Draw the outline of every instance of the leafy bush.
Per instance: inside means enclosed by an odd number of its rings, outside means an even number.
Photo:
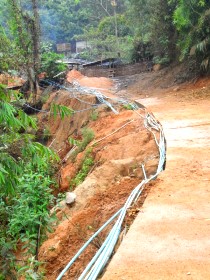
[[[92,121],[96,121],[97,120],[99,116],[98,111],[94,110],[91,115],[90,117]]]
[[[177,44],[180,50],[180,60],[184,59],[190,55],[195,57],[200,64],[202,69],[207,71],[209,69],[210,53],[210,31],[209,27],[210,19],[210,2],[202,0],[200,1],[191,1],[190,5],[183,0],[180,0],[174,12],[173,19],[175,25],[179,33],[179,39]]]
[[[82,129],[82,134],[83,138],[82,141],[75,141],[75,140],[70,138],[69,140],[71,145],[72,144],[77,145],[77,149],[73,152],[72,157],[72,158],[74,161],[76,157],[78,153],[79,153],[85,150],[86,146],[94,139],[94,133],[91,129],[87,128],[83,128],[85,129]]]
[[[53,103],[51,106],[50,111],[51,115],[52,113],[53,115],[56,119],[57,115],[60,115],[61,119],[65,119],[63,118],[67,116],[73,116],[71,115],[75,112],[73,110],[65,106],[61,105],[60,105]]]
[[[79,144],[79,148],[82,152],[86,147],[94,138],[94,132],[89,128],[84,128],[83,130],[82,128],[82,133],[83,139],[81,143]]]
[[[47,73],[47,77],[51,79],[55,77],[58,74],[66,70],[67,70],[67,66],[63,63],[62,64],[63,55],[58,54],[51,51],[52,52],[46,52],[42,53],[41,58],[41,63],[40,72],[45,72]]]
[[[77,174],[74,179],[71,180],[70,185],[71,188],[74,187],[78,186],[80,184],[84,181],[90,170],[91,166],[93,166],[94,162],[94,160],[92,156],[91,155],[91,151],[89,148],[85,154],[85,155],[82,162],[82,166],[78,173]]]
[[[156,56],[153,58],[153,62],[156,64],[166,65],[167,64],[170,62],[170,59],[167,55],[162,57]]]
[[[129,110],[133,110],[133,108],[132,104],[124,104],[123,107],[124,109]]]
[[[51,219],[49,215],[49,208],[53,201],[50,186],[55,183],[49,178],[52,174],[51,166],[58,157],[53,151],[37,142],[33,142],[34,136],[23,132],[31,128],[36,129],[36,123],[34,119],[28,116],[22,111],[14,107],[11,102],[15,97],[1,85],[0,88],[0,183],[0,279],[16,279],[16,272],[28,279],[35,279],[38,275],[36,271],[38,263],[37,257],[39,245],[45,236],[46,232],[50,230],[49,226]],[[20,251],[26,253],[17,264],[14,252],[18,245]],[[21,258],[21,253],[18,257]]]

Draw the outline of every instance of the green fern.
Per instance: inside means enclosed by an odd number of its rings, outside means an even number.
[[[21,173],[21,169],[18,162],[11,156],[7,153],[0,152],[0,195],[4,196],[5,197],[9,195],[13,195],[15,194],[15,190],[19,180],[18,179],[19,174]]]
[[[58,117],[56,116],[60,115],[61,119],[64,119],[65,117],[72,116],[74,112],[73,110],[65,106],[61,105],[59,105],[54,103],[51,105],[50,112],[54,117]]]
[[[174,23],[179,33],[179,40],[177,44],[181,52],[180,59],[181,61],[190,55],[195,56],[196,60],[200,65],[203,70],[207,71],[209,67],[210,49],[210,30],[209,26],[210,20],[210,2],[202,0],[198,1],[193,0],[189,3],[183,0],[179,0],[173,15]]]

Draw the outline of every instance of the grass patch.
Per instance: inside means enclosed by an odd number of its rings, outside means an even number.
[[[98,118],[99,117],[99,113],[95,110],[94,110],[91,115],[90,117],[92,121],[96,121]]]
[[[82,129],[82,134],[83,138],[82,141],[75,141],[74,139],[70,138],[69,140],[70,144],[76,145],[77,147],[77,148],[72,154],[72,160],[74,161],[76,158],[78,154],[79,153],[83,151],[84,151],[87,146],[94,138],[94,133],[91,129],[87,128],[83,128],[85,129]]]
[[[124,104],[123,107],[124,109],[129,110],[133,110],[133,108],[132,104]]]
[[[85,154],[84,158],[83,159],[81,168],[75,177],[71,180],[70,185],[71,190],[73,188],[74,188],[83,182],[87,176],[90,170],[94,163],[94,160],[92,156],[91,157],[92,149],[88,149]]]

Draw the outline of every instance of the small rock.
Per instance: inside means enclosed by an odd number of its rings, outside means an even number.
[[[76,198],[76,194],[72,192],[67,192],[66,195],[66,204],[68,204],[69,205],[74,203]]]
[[[189,273],[188,271],[187,275],[191,275],[190,271]]]

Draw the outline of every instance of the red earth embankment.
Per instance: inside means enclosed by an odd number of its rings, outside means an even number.
[[[159,157],[159,152],[154,139],[153,134],[144,127],[144,119],[139,115],[144,115],[145,111],[141,109],[137,111],[129,110],[118,104],[114,100],[114,104],[119,112],[117,115],[105,106],[85,111],[81,113],[77,112],[72,117],[68,117],[63,121],[59,118],[55,119],[44,113],[40,115],[40,120],[43,125],[48,125],[48,128],[53,136],[48,143],[59,152],[62,157],[65,157],[72,147],[68,140],[70,136],[76,140],[82,140],[81,128],[87,127],[93,131],[95,136],[93,141],[87,145],[86,150],[89,149],[94,160],[94,164],[84,182],[79,185],[74,191],[77,196],[75,204],[71,207],[66,206],[62,203],[61,207],[57,209],[57,215],[60,220],[59,225],[55,228],[55,232],[49,235],[48,240],[43,243],[39,253],[39,260],[45,262],[46,275],[48,279],[56,279],[59,273],[78,250],[91,235],[118,210],[122,207],[131,191],[134,188],[141,182],[143,175],[141,164],[144,162],[147,175],[154,174],[156,170]],[[68,92],[59,91],[51,96],[44,108],[47,109],[52,101],[61,104],[68,106],[75,110],[86,109],[97,102],[95,96],[75,93],[73,96]],[[78,153],[76,159],[72,160],[71,156],[65,160],[65,162],[61,169],[60,190],[69,192],[71,179],[77,174],[81,167],[81,160],[85,155],[85,151]],[[85,252],[63,279],[76,279],[91,258],[103,240],[108,230],[108,229],[99,236],[99,237]],[[91,114],[97,111],[97,119],[92,121]]]

